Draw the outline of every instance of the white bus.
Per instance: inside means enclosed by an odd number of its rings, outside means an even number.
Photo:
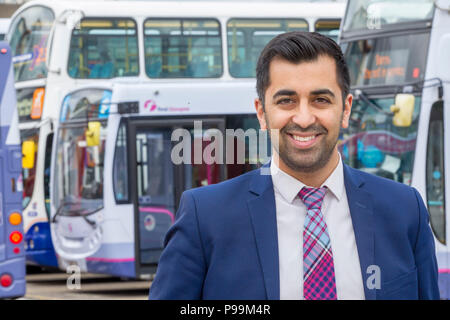
[[[450,106],[450,61],[447,56],[450,49],[450,1],[417,0],[413,1],[349,0],[340,35],[340,43],[345,53],[351,76],[351,89],[355,96],[349,130],[343,133],[341,151],[344,161],[354,167],[416,187],[429,208],[431,226],[435,239],[439,272],[439,285],[442,298],[450,298],[449,211],[446,201],[450,195],[450,177],[449,173],[450,157],[450,131],[445,129],[450,122],[450,115],[447,111]]]
[[[61,260],[61,268],[77,262],[82,271],[111,274],[131,278],[148,276],[154,272],[163,246],[163,240],[166,232],[173,222],[181,194],[186,189],[212,184],[234,177],[257,167],[270,152],[270,146],[260,151],[254,138],[265,142],[267,137],[258,134],[259,124],[255,115],[253,103],[256,93],[254,82],[236,80],[232,82],[192,82],[181,85],[170,83],[149,84],[129,83],[113,83],[82,88],[68,94],[64,99],[59,126],[55,135],[55,146],[52,157],[51,206],[51,227],[53,242]]]
[[[204,83],[227,83],[242,79],[252,82],[255,74],[255,65],[260,51],[269,40],[277,34],[292,30],[319,31],[337,39],[340,20],[344,12],[345,3],[239,2],[216,1],[212,2],[171,1],[167,2],[99,1],[29,1],[13,15],[8,37],[14,52],[16,83],[23,141],[35,141],[37,154],[33,167],[24,169],[25,196],[24,201],[24,214],[28,260],[40,264],[56,264],[51,244],[48,225],[49,203],[49,158],[53,127],[58,125],[60,107],[67,91],[107,79],[130,78],[142,83],[154,83],[154,92],[158,92],[161,83],[172,83],[173,87],[182,88],[193,81]]]

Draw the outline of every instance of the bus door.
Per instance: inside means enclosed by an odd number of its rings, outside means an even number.
[[[135,210],[135,251],[137,275],[151,273],[155,271],[163,247],[163,243],[166,232],[173,223],[181,195],[184,190],[216,183],[225,179],[225,166],[222,165],[224,157],[219,144],[225,130],[225,119],[215,119],[201,120],[201,129],[198,122],[194,123],[194,119],[171,119],[162,120],[129,120],[129,161],[131,165],[130,172],[130,191]]]

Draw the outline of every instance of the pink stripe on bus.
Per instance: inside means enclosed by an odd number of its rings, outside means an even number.
[[[153,207],[139,207],[139,211],[141,211],[147,213],[162,213],[166,214],[170,216],[172,222],[174,222],[174,214],[168,210],[163,208]]]
[[[133,262],[136,260],[133,258],[127,258],[119,259],[101,258],[93,257],[89,257],[85,259],[88,261],[92,261],[105,262],[117,263],[124,262]]]
[[[439,269],[439,271],[438,269],[439,273],[450,273],[450,269]]]

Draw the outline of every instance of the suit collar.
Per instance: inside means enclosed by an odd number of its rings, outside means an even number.
[[[271,162],[270,161],[265,164],[259,169],[254,171],[254,173],[249,183],[249,191],[254,194],[256,195],[260,195],[264,193],[267,189],[273,188],[272,177],[271,178],[270,166]]]

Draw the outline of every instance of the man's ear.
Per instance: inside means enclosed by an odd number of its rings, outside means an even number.
[[[353,98],[352,94],[348,94],[345,100],[345,102],[342,120],[341,126],[345,129],[348,128],[350,115],[351,115],[351,110],[352,106]]]
[[[254,101],[255,108],[258,120],[259,121],[261,130],[267,130],[267,126],[264,114],[265,114],[264,108],[262,103],[257,97]]]

